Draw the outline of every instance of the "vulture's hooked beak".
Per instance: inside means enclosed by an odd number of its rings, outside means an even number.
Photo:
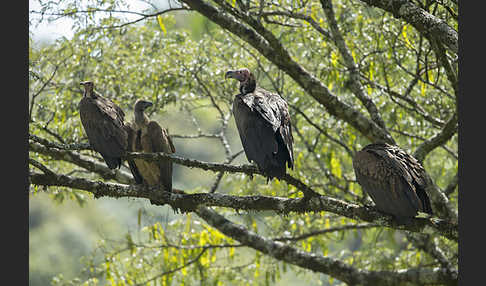
[[[228,70],[225,74],[225,79],[230,78],[236,78],[235,75],[235,71],[231,70],[229,72]]]

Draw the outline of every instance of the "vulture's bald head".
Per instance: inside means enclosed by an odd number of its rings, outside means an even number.
[[[230,70],[226,72],[225,77],[226,78],[232,78],[236,79],[241,82],[245,82],[249,80],[252,75],[249,69],[247,68],[240,68],[242,69],[234,70]]]
[[[240,83],[240,89],[239,87],[241,94],[242,94],[252,93],[254,91],[256,87],[256,83],[255,78],[248,68],[240,68],[242,69],[234,70],[230,70],[226,72],[225,77],[226,78],[232,78],[237,79]]]
[[[152,102],[139,99],[135,102],[134,109],[134,111],[137,112],[142,112],[147,108],[152,106],[153,104]]]

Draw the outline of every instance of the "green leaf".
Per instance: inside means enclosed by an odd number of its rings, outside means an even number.
[[[402,34],[401,32],[403,39],[404,37],[405,42],[408,47],[413,49],[413,46],[410,41],[407,34],[408,26],[409,25],[404,25],[402,29]]]
[[[330,162],[331,166],[331,170],[333,174],[339,178],[342,178],[342,174],[341,165],[339,161],[339,159],[334,156],[334,152],[332,152],[331,155],[331,160]]]
[[[158,23],[161,29],[164,33],[164,35],[167,35],[167,32],[164,24],[163,23],[162,16],[160,15],[158,15],[157,18]]]

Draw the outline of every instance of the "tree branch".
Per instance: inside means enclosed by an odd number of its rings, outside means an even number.
[[[417,6],[412,1],[402,0],[360,0],[363,2],[371,6],[377,7],[393,14],[394,17],[402,19],[411,25],[420,33],[429,39],[436,39],[441,43],[448,47],[451,51],[457,54],[458,52],[458,33],[444,21],[438,18]]]
[[[240,225],[234,223],[228,220],[214,211],[200,206],[195,212],[209,224],[228,236],[246,245],[263,253],[285,262],[318,272],[325,273],[351,285],[400,285],[410,283],[419,284],[421,285],[426,284],[457,283],[458,276],[457,271],[449,274],[445,269],[437,268],[416,268],[392,271],[371,271],[363,269],[357,269],[345,264],[341,261],[330,257],[326,257],[312,253],[308,253],[283,243],[269,239],[252,232]]]
[[[353,224],[335,227],[319,230],[314,231],[297,236],[286,236],[282,237],[272,238],[272,240],[277,241],[297,241],[306,239],[313,236],[320,235],[333,232],[349,230],[356,229],[363,229],[368,228],[379,227],[380,225],[378,224],[364,223],[362,224]]]
[[[146,19],[156,17],[164,14],[169,12],[178,11],[185,11],[192,10],[185,7],[176,7],[174,8],[169,8],[164,10],[149,14],[142,13],[138,12],[123,10],[99,9],[80,10],[76,10],[65,13],[48,13],[36,11],[33,10],[28,12],[32,13],[50,16],[57,16],[60,18],[64,17],[73,16],[77,14],[86,14],[98,12],[128,14],[141,16],[133,21],[126,22],[119,25],[106,26],[102,26],[94,28],[94,30],[103,29],[112,29],[119,28],[137,23]]]
[[[439,262],[442,267],[451,273],[455,271],[454,268],[449,260],[445,255],[443,251],[434,243],[433,237],[430,237],[430,235],[425,234],[410,233],[406,234],[408,240],[412,242],[416,247],[424,251],[430,255]]]
[[[457,113],[454,113],[452,117],[448,120],[440,132],[435,135],[431,138],[423,142],[416,150],[413,155],[421,163],[429,153],[436,148],[444,144],[457,132],[458,126],[458,118]]]
[[[448,197],[455,191],[458,185],[458,174],[457,172],[455,176],[454,176],[449,184],[444,191],[444,194]]]
[[[398,225],[392,217],[381,213],[372,208],[365,206],[361,206],[325,196],[316,196],[309,198],[288,198],[261,196],[237,196],[215,193],[208,193],[186,194],[181,191],[170,193],[146,188],[141,185],[127,185],[115,183],[107,183],[62,175],[54,176],[31,172],[30,177],[31,184],[47,186],[63,186],[87,191],[94,194],[95,198],[105,196],[117,198],[126,197],[146,198],[158,205],[168,204],[173,208],[184,212],[195,211],[200,207],[214,206],[232,208],[237,210],[274,211],[281,213],[297,212],[298,213],[327,211],[350,218],[379,224],[384,227],[388,227],[415,232],[435,232],[450,239],[457,241],[458,237],[458,223],[451,223],[445,220],[432,218],[416,218],[408,225]]]
[[[182,0],[186,4],[226,30],[234,34],[251,45],[256,49],[264,56],[295,80],[298,84],[327,109],[329,113],[345,121],[358,130],[371,141],[377,141],[379,140],[394,144],[393,137],[374,122],[366,117],[358,111],[340,100],[320,81],[292,59],[291,55],[282,47],[278,39],[253,19],[252,21],[247,17],[243,19],[251,23],[247,23],[254,26],[255,30],[249,28],[231,16],[216,8],[200,0]]]
[[[171,274],[181,270],[181,269],[185,268],[198,261],[207,250],[209,248],[203,248],[201,252],[193,259],[192,259],[183,265],[156,275],[151,278],[140,283],[135,284],[136,286],[147,285],[150,283],[148,282],[154,281],[159,278],[163,276]]]
[[[382,129],[386,130],[386,126],[376,106],[369,96],[365,94],[364,89],[360,81],[360,74],[357,66],[346,44],[337,24],[331,0],[321,0],[320,2],[325,14],[333,37],[332,38],[340,53],[349,72],[350,83],[349,87],[356,96],[362,103],[368,111],[373,121],[379,125]]]
[[[119,169],[115,170],[110,170],[104,163],[89,159],[83,156],[78,153],[67,150],[58,149],[53,147],[50,148],[38,143],[34,142],[29,142],[29,151],[35,152],[41,154],[49,156],[55,159],[65,161],[74,164],[92,172],[96,173],[106,180],[114,180],[125,183],[134,183],[134,179],[130,173],[123,171]],[[58,145],[58,144],[50,142],[50,143]]]

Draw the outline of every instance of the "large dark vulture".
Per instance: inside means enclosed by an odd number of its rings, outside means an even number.
[[[273,177],[280,178],[286,173],[286,165],[293,170],[293,139],[290,118],[286,101],[280,95],[268,91],[257,86],[254,75],[246,68],[236,70],[231,70],[225,73],[225,78],[232,78],[237,79],[240,83],[240,93],[235,96],[233,103],[233,111],[236,124],[247,159],[256,163],[258,167],[268,179],[272,179]]]
[[[377,209],[386,213],[393,215],[399,223],[406,223],[414,217],[420,212],[432,214],[431,205],[427,194],[425,190],[426,185],[425,170],[416,159],[405,152],[398,147],[383,143],[376,143],[365,146],[361,151],[357,152],[353,160],[353,166],[356,176],[358,182],[364,191],[368,193],[376,205]]]
[[[175,148],[166,129],[162,128],[157,122],[150,120],[144,113],[145,109],[153,105],[150,101],[137,100],[134,106],[134,120],[131,125],[136,135],[130,140],[130,150],[138,152],[152,153],[154,152],[175,153]],[[161,187],[168,192],[172,192],[172,177],[173,165],[170,160],[164,160],[155,162],[151,162],[140,159],[135,159],[134,161],[137,169],[142,178],[142,183],[151,187]]]
[[[93,91],[94,86],[93,82],[87,81],[79,83],[85,87],[84,95],[79,104],[80,118],[90,144],[94,150],[99,152],[110,169],[120,168],[122,161],[122,157],[126,150],[128,142],[128,136],[126,128],[124,124],[124,113],[122,109],[109,99],[105,98]]]

